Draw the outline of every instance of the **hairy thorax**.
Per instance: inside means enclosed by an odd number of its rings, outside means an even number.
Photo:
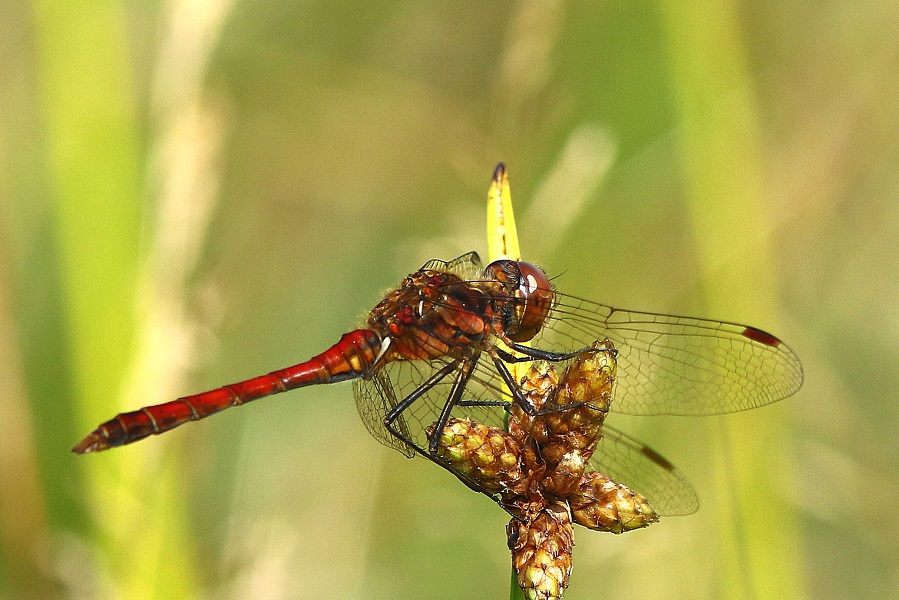
[[[446,356],[457,358],[473,350],[485,351],[493,344],[493,336],[502,335],[502,320],[501,309],[508,297],[500,283],[495,281],[465,281],[453,274],[439,271],[425,270],[408,275],[399,287],[388,294],[369,314],[368,327],[378,332],[385,341],[389,338],[390,350],[387,360],[431,359]]]

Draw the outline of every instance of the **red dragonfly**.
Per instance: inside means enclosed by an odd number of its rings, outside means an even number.
[[[300,364],[206,392],[119,415],[101,425],[73,448],[75,453],[88,453],[128,444],[258,398],[304,386],[354,379],[354,391],[360,415],[370,433],[379,441],[411,457],[417,453],[455,472],[438,454],[439,435],[451,418],[468,418],[489,425],[502,426],[511,400],[533,415],[508,365],[535,360],[567,361],[589,350],[594,341],[609,339],[617,350],[618,380],[612,410],[631,415],[715,415],[751,409],[783,399],[799,390],[804,375],[797,357],[780,339],[760,329],[734,323],[618,309],[557,292],[541,269],[524,261],[498,260],[484,268],[473,251],[450,261],[432,260],[407,277],[370,312],[366,328],[345,333],[334,346]],[[698,508],[697,497],[680,472],[652,449],[604,424],[603,437],[592,459],[596,469],[644,494],[661,515],[689,514]],[[471,481],[473,489],[486,493]]]

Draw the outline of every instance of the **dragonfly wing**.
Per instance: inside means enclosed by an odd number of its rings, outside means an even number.
[[[476,280],[481,278],[483,269],[480,257],[477,252],[471,251],[449,261],[445,261],[438,259],[433,259],[424,264],[419,271],[429,270],[452,273],[464,280]]]
[[[354,379],[354,395],[359,414],[369,433],[383,444],[411,458],[415,456],[415,450],[390,433],[384,425],[384,419],[387,415],[398,403],[393,382],[389,372],[385,369],[381,369],[370,379]],[[403,416],[399,417],[395,426],[404,433],[408,430],[408,426]]]
[[[414,443],[412,448],[391,434],[384,424],[384,420],[393,408],[418,389],[435,373],[453,361],[446,359],[436,359],[429,361],[412,361],[400,360],[385,364],[370,380],[358,379],[354,381],[354,393],[359,414],[369,432],[380,442],[409,456],[413,456],[416,450],[427,455],[428,442],[426,430],[436,423],[449,398],[454,378],[453,372],[425,390],[401,415],[393,424],[405,437]],[[495,401],[507,398],[501,379],[489,359],[483,357],[472,374],[458,405],[453,408],[449,417],[459,419],[467,418],[489,426],[503,427],[506,412],[502,406],[497,406]]]
[[[712,320],[624,310],[560,294],[558,302],[534,346],[557,351],[569,351],[588,346],[594,341],[609,338],[618,350],[618,368],[617,393],[611,409],[634,415],[713,415],[742,411],[771,403],[791,395],[799,389],[803,378],[802,367],[793,351],[773,335],[749,326]]]
[[[591,460],[591,465],[598,471],[618,482],[645,496],[655,511],[664,516],[688,515],[698,511],[699,502],[696,493],[682,473],[663,457],[641,442],[605,424],[602,437]]]
[[[407,456],[422,455],[452,473],[472,489],[498,501],[497,490],[469,473],[470,464],[465,462],[453,463],[439,453],[436,457],[429,452],[428,432],[435,426],[450,397],[455,382],[462,372],[460,368],[453,370],[435,383],[431,378],[453,362],[445,358],[429,361],[396,361],[388,363],[369,380],[357,380],[355,387],[358,410],[370,433],[381,442]],[[459,421],[467,419],[478,425],[503,429],[505,425],[507,394],[504,390],[501,378],[490,360],[482,356],[472,372],[458,402],[449,413],[448,427],[460,427]],[[418,395],[392,424],[409,443],[393,435],[384,424],[384,419],[390,411],[413,393]]]

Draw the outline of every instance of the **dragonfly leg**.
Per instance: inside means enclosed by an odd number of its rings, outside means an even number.
[[[400,402],[393,406],[384,419],[384,425],[390,433],[411,447],[418,449],[414,441],[409,437],[394,427],[394,424],[406,409],[417,400],[425,393],[441,381],[448,375],[458,368],[459,361],[453,361],[436,372],[416,389]]]
[[[553,352],[530,347],[518,343],[512,342],[508,344],[510,348],[524,355],[520,357],[515,356],[496,347],[496,351],[505,362],[512,363],[526,362],[535,360],[546,360],[552,362],[558,362],[578,357],[590,352],[594,352],[595,348],[586,347],[572,352],[564,353]]]
[[[455,405],[465,407],[507,407],[509,403],[504,401],[496,400],[461,400]]]
[[[513,399],[528,415],[533,416],[537,415],[538,411],[522,392],[518,384],[509,370],[501,356],[494,356],[493,361],[497,370],[507,387]]]
[[[529,416],[542,416],[550,414],[569,410],[581,407],[586,407],[594,411],[601,412],[607,414],[609,412],[608,408],[603,408],[595,405],[589,402],[578,401],[559,406],[552,406],[548,408],[537,410]]]
[[[463,361],[447,400],[436,423],[435,423],[428,440],[428,450],[431,455],[436,456],[440,438],[447,424],[452,410],[459,402],[470,378],[477,364],[480,354],[478,353]]]
[[[446,365],[431,376],[421,385],[400,402],[393,407],[384,419],[384,425],[390,433],[411,447],[433,460],[437,458],[437,450],[442,433],[447,424],[453,408],[458,405],[469,379],[477,364],[480,354],[475,355],[461,362],[457,360]],[[406,409],[453,371],[458,372],[446,402],[428,438],[427,454],[423,453],[414,440],[395,427],[395,423]]]
[[[520,387],[514,379],[512,375],[501,356],[493,358],[494,363],[501,377],[506,384],[515,402],[530,416],[540,416],[584,406],[602,412],[609,412],[588,402],[579,401],[570,403],[563,406],[554,406],[550,408],[538,410],[527,398],[521,391]],[[471,401],[473,406],[485,405],[483,406],[508,405],[506,403],[487,401],[483,402],[475,401]]]
[[[390,433],[405,443],[426,458],[448,470],[473,491],[486,494],[514,518],[521,518],[514,509],[504,504],[500,496],[488,492],[477,482],[471,480],[461,474],[453,464],[439,455],[438,450],[440,439],[455,406],[506,406],[507,402],[495,401],[462,400],[461,397],[476,366],[480,355],[476,354],[460,363],[458,360],[448,364],[436,372],[415,390],[392,408],[384,420],[384,424]],[[423,395],[456,369],[458,373],[446,402],[428,438],[428,448],[422,448],[408,435],[398,430],[395,425],[404,411]]]

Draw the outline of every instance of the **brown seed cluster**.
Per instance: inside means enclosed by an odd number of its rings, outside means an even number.
[[[441,456],[449,461],[459,473],[479,484],[489,493],[501,493],[517,487],[524,478],[520,443],[501,429],[484,425],[468,419],[451,419],[443,430],[439,445]]]
[[[507,431],[468,419],[450,419],[441,436],[438,451],[456,472],[489,493],[498,495],[503,505],[517,516],[507,526],[508,542],[519,585],[529,600],[548,600],[561,598],[570,576],[574,523],[596,530],[620,533],[643,527],[658,520],[658,516],[643,496],[588,466],[601,434],[602,426],[612,400],[616,371],[615,352],[611,342],[605,340],[574,360],[560,377],[552,363],[538,362],[532,365],[520,383],[520,391],[538,414],[529,414],[516,404],[511,407]]]
[[[556,496],[565,497],[576,489],[601,436],[601,428],[611,403],[616,367],[614,351],[608,346],[594,344],[594,351],[581,357],[569,365],[560,379],[552,364],[544,362],[533,365],[522,380],[520,388],[527,399],[540,414],[532,417],[516,404],[511,408],[510,433],[525,445],[529,439],[538,449],[546,470],[542,484],[547,492]]]
[[[554,501],[543,506],[534,514],[522,519],[512,519],[507,527],[508,544],[512,555],[512,565],[517,575],[518,583],[528,600],[538,600],[561,598],[570,576],[574,533],[569,508],[564,502]]]
[[[591,471],[584,474],[578,489],[567,497],[574,521],[582,526],[599,531],[605,531],[617,534],[644,527],[658,520],[658,516],[643,496],[616,482],[598,471]]]

